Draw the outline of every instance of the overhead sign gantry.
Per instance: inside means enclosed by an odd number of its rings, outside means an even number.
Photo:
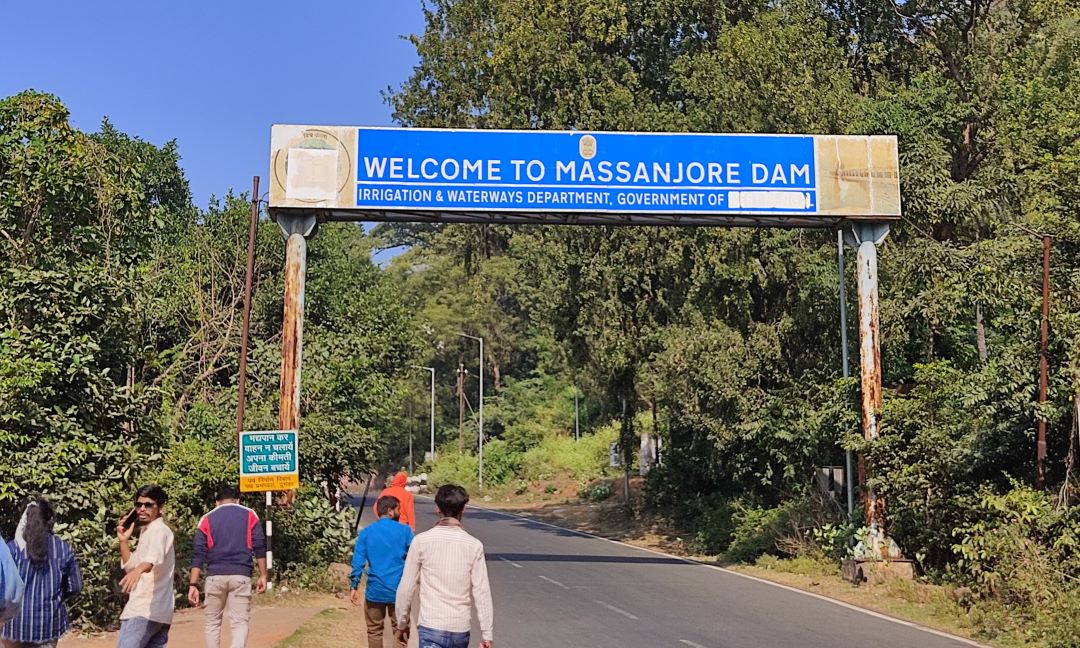
[[[406,129],[274,125],[272,132],[270,208],[318,212],[324,219],[351,220],[670,225],[781,225],[804,227],[835,226],[839,220],[896,218],[900,213],[896,137],[889,136],[698,134]]]
[[[877,246],[886,236],[889,222],[901,215],[897,139],[893,136],[586,132],[375,128],[352,126],[273,125],[271,133],[270,213],[287,235],[282,371],[279,428],[299,430],[304,275],[306,263],[306,241],[319,221],[381,221],[538,224],[726,226],[841,228],[857,251],[863,434],[870,440],[878,437],[882,392],[878,327]],[[866,504],[867,522],[884,523],[884,502],[869,491]]]

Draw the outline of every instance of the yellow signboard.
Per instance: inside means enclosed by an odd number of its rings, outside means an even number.
[[[299,477],[296,473],[289,475],[267,475],[251,477],[240,477],[240,488],[241,492],[253,492],[293,490],[299,488]]]

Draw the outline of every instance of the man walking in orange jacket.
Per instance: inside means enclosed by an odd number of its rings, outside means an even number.
[[[411,530],[415,533],[415,522],[414,499],[413,494],[405,488],[407,482],[408,476],[406,472],[402,471],[397,473],[393,478],[390,486],[384,489],[376,500],[376,505],[372,507],[378,517],[378,513],[376,508],[378,499],[387,496],[392,496],[398,499],[400,506],[400,516],[398,521],[409,526]]]

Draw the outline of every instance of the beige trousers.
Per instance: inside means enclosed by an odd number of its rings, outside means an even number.
[[[231,632],[231,648],[245,648],[248,632],[252,586],[252,579],[247,576],[208,576],[205,582],[205,639],[207,648],[219,648],[221,628],[223,616],[227,611]]]
[[[365,600],[364,607],[368,640],[368,648],[384,648],[384,641],[383,636],[386,616],[390,618],[392,633],[396,633],[397,627],[394,604],[379,603]],[[405,648],[405,644],[397,641],[396,638],[392,638],[393,645],[399,648]]]

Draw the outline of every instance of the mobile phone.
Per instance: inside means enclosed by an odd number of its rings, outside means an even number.
[[[137,510],[133,508],[126,517],[123,521],[122,527],[126,529],[134,524],[137,519]]]

